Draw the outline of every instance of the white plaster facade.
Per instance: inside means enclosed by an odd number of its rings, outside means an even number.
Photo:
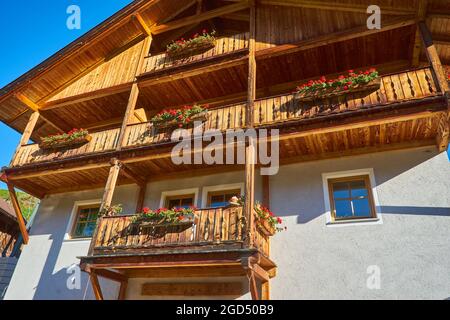
[[[271,257],[278,265],[277,276],[271,282],[271,299],[445,299],[450,297],[450,164],[446,153],[437,154],[434,147],[378,153],[282,166],[278,174],[270,177],[270,192],[271,209],[284,219],[287,230],[276,235],[271,242]],[[25,246],[5,298],[10,299],[94,299],[86,274],[82,274],[81,288],[72,290],[67,289],[67,268],[79,262],[77,256],[87,255],[90,240],[69,240],[66,235],[76,203],[100,200],[103,190],[99,190],[53,195],[43,200],[31,233],[29,245]],[[367,223],[351,223],[339,226],[327,224],[327,205],[323,186],[324,176],[352,170],[371,170],[373,174],[373,190],[376,194],[378,220]],[[160,207],[162,193],[182,189],[198,189],[197,206],[202,207],[204,202],[203,189],[226,184],[234,185],[241,184],[244,179],[243,171],[190,178],[185,178],[149,183],[144,205],[154,208]],[[126,212],[134,211],[138,190],[135,186],[117,187],[112,203],[122,203]],[[128,299],[141,299],[140,286],[147,279],[132,279],[128,287]],[[380,289],[369,289],[366,284],[372,265],[380,270]],[[115,298],[118,290],[117,285],[103,281],[105,297]],[[256,186],[256,200],[261,199],[261,179],[257,175]],[[247,293],[237,298],[246,299],[251,296]]]

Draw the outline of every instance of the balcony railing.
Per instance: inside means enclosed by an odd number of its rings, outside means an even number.
[[[173,67],[187,64],[227,54],[248,48],[249,33],[243,33],[241,34],[237,34],[229,37],[217,38],[215,47],[201,54],[199,54],[180,60],[173,60],[164,53],[147,57],[146,59],[143,74],[158,71]]]
[[[423,68],[415,70],[392,74],[381,77],[381,84],[379,89],[369,93],[350,93],[345,96],[338,96],[318,101],[302,101],[294,94],[288,94],[267,98],[260,99],[255,102],[254,118],[256,126],[261,126],[298,120],[380,106],[409,101],[420,100],[438,94],[430,68]],[[88,154],[98,154],[116,149],[120,129],[113,129],[92,134],[93,138],[89,143],[83,146],[69,150],[53,151],[41,150],[37,144],[22,146],[11,163],[12,167],[58,159],[66,159]],[[221,107],[209,110],[209,116],[204,126],[204,130],[213,129],[224,130],[242,127],[245,122],[245,102]],[[131,148],[159,143],[170,139],[171,130],[155,130],[150,123],[142,123],[127,126],[125,134],[125,143],[124,148]]]
[[[146,227],[132,222],[133,216],[128,215],[105,217],[100,218],[97,230],[93,238],[92,250],[88,255],[99,255],[111,253],[120,254],[140,253],[146,250],[151,250],[155,252],[159,250],[190,248],[204,248],[210,250],[232,248],[242,248],[247,234],[245,221],[242,207],[229,207],[225,208],[201,209],[196,211],[196,222],[183,231],[177,230],[178,227],[174,225],[160,228]],[[268,238],[255,228],[254,237],[254,247],[267,256],[269,252],[269,245]]]

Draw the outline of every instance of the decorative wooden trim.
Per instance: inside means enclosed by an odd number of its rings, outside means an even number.
[[[23,244],[28,244],[29,240],[29,237],[27,229],[25,223],[17,196],[13,185],[9,183],[7,183],[7,185],[10,197],[11,202],[16,215],[19,227],[23,240]]]
[[[141,294],[145,296],[239,296],[243,294],[242,282],[204,282],[202,283],[147,283],[143,284]]]
[[[450,131],[449,124],[449,115],[448,113],[440,117],[438,128],[438,133],[436,137],[436,141],[437,147],[439,152],[444,152],[447,150],[449,142]]]

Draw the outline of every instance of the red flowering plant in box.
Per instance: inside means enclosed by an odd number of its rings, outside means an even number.
[[[280,227],[283,221],[280,217],[275,216],[275,214],[266,207],[257,202],[254,207],[254,210],[256,214],[258,226],[268,235],[273,235],[276,231],[280,232],[286,229],[286,227],[284,228]]]
[[[296,88],[296,92],[302,96],[321,96],[322,94],[326,94],[335,92],[352,90],[352,89],[366,85],[379,77],[378,70],[372,68],[365,71],[361,71],[356,74],[353,70],[349,70],[347,75],[341,75],[335,79],[328,79],[324,76],[317,80],[311,80],[307,82]]]
[[[193,35],[190,39],[186,39],[182,38],[178,40],[174,41],[168,45],[166,51],[167,55],[173,59],[178,59],[183,58],[197,54],[201,53],[214,47],[215,45],[215,31],[209,32],[205,28],[201,33],[197,33]]]
[[[175,109],[163,110],[155,116],[150,120],[152,124],[156,127],[173,126],[177,126],[181,128],[186,126],[192,123],[197,120],[201,121],[205,119],[206,115],[206,106],[193,105],[195,106],[185,106],[179,109]]]
[[[141,223],[146,222],[154,225],[173,224],[193,223],[195,216],[195,210],[197,210],[195,207],[183,208],[182,207],[169,209],[167,208],[160,208],[156,210],[152,210],[146,206],[142,211],[134,216],[132,220],[133,223]]]
[[[57,147],[68,146],[76,144],[88,142],[90,138],[88,130],[84,129],[75,129],[75,128],[66,133],[56,135],[52,135],[45,137],[41,138],[41,147],[48,148],[53,147]]]

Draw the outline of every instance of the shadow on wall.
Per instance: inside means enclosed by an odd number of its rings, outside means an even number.
[[[324,215],[325,209],[322,180],[322,173],[367,168],[374,168],[377,187],[381,187],[385,183],[396,178],[410,170],[412,170],[428,161],[435,161],[436,153],[432,148],[394,152],[384,155],[377,153],[351,158],[343,158],[334,160],[330,166],[331,160],[319,161],[315,163],[307,163],[294,173],[290,170],[296,170],[288,167],[280,169],[280,177],[274,177],[275,185],[270,187],[279,191],[272,196],[271,203],[276,206],[272,207],[281,216],[297,216],[297,224],[305,224]],[[377,207],[377,211],[383,214],[450,216],[450,207],[438,207],[420,206],[395,206],[395,196],[402,198],[406,195],[402,202],[409,201],[414,204],[415,197],[406,187],[403,195],[400,183],[406,180],[398,180],[396,194],[391,196],[388,202],[394,205],[382,205]],[[424,188],[429,183],[433,183],[436,164],[413,172],[410,177],[406,176],[408,182]],[[306,181],[298,186],[296,181]],[[283,181],[291,181],[287,186]],[[383,196],[379,201],[386,201]],[[292,207],[298,208],[293,212]],[[292,188],[296,183],[298,187]],[[443,193],[444,190],[437,190]],[[288,196],[289,201],[285,201]]]

